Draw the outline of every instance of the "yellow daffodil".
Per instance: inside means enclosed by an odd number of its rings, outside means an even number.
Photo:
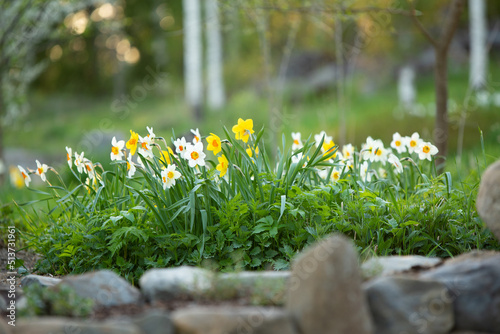
[[[224,154],[220,157],[218,157],[219,164],[216,167],[216,168],[220,173],[220,177],[222,177],[227,173],[228,167],[228,161],[225,155]]]
[[[24,182],[27,188],[31,179],[27,171],[22,167],[18,165],[18,170],[13,167],[10,168],[10,173],[11,181],[17,188],[21,188]]]
[[[220,138],[216,135],[212,133],[206,139],[208,144],[207,149],[207,150],[212,151],[216,156],[220,151],[221,153],[221,142]]]
[[[126,144],[126,148],[130,150],[130,154],[133,155],[135,154],[137,149],[139,138],[138,133],[134,132],[135,131],[130,130],[131,136],[129,140],[128,140]]]
[[[173,157],[174,153],[173,150],[169,147],[167,147],[167,150],[162,150],[162,155],[160,159],[161,162],[166,166],[171,164],[172,163],[171,154]]]
[[[248,146],[247,150],[246,148],[246,153],[251,157],[253,156],[253,152],[250,146]],[[257,157],[259,153],[259,149],[257,145],[254,150],[256,154],[256,158]]]
[[[235,138],[238,140],[242,140],[243,142],[247,143],[250,135],[254,133],[253,126],[253,120],[251,119],[244,120],[240,118],[239,117],[237,125],[233,126],[232,130],[235,134]]]
[[[330,154],[333,150],[335,146],[335,144],[332,139],[327,142],[328,141],[324,141],[322,145],[322,149],[324,153],[324,155]],[[333,158],[335,158],[336,154],[335,155],[334,153]]]

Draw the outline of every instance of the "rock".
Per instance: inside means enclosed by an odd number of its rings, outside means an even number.
[[[160,310],[150,310],[144,314],[139,316],[132,319],[133,324],[141,330],[145,334],[174,334],[175,332],[173,322],[167,312]]]
[[[393,274],[409,270],[416,267],[421,268],[429,268],[437,265],[443,262],[443,260],[439,258],[432,258],[421,256],[385,256],[381,257],[373,257],[364,262],[361,266],[362,277],[366,279],[378,276]]]
[[[457,260],[420,274],[420,278],[437,280],[445,284],[450,292],[446,298],[453,302],[454,307],[455,325],[454,330],[465,330],[483,332],[500,333],[500,254],[486,254],[483,256],[468,257],[463,260]]]
[[[274,334],[278,333],[283,334],[297,334],[299,333],[295,326],[292,318],[290,314],[286,312],[270,315],[268,318],[264,319],[264,322],[253,330],[252,334]]]
[[[243,272],[227,273],[221,274],[216,277],[215,281],[213,294],[215,298],[222,299],[236,297],[248,297],[253,303],[261,305],[266,304],[279,305],[283,305],[287,281],[290,276],[290,271],[260,271],[256,272],[244,271]]]
[[[454,326],[453,305],[451,301],[446,298],[448,291],[445,285],[437,281],[429,281],[403,277],[389,277],[385,276],[371,280],[364,285],[375,327],[375,334],[398,334],[402,333],[439,334],[448,333]]]
[[[66,276],[59,285],[69,286],[74,289],[77,295],[94,300],[96,306],[105,306],[105,307],[139,303],[142,301],[142,296],[139,290],[131,285],[124,279],[113,272],[109,270],[102,270],[98,271],[80,275],[74,275]]]
[[[261,326],[269,319],[276,319],[283,315],[285,311],[281,309],[266,307],[199,307],[194,307],[177,310],[172,313],[172,318],[174,322],[177,334],[195,334],[246,333],[252,333],[257,328],[262,328],[259,330],[264,330]]]
[[[59,334],[74,333],[97,334],[144,334],[141,330],[131,323],[127,322],[119,323],[115,321],[95,322],[73,320],[69,318],[55,317],[33,317],[19,320],[16,324],[14,334]]]
[[[330,333],[354,333],[361,334],[373,332],[373,326],[366,299],[361,288],[361,279],[359,270],[357,253],[350,240],[340,235],[333,235],[306,250],[294,260],[292,267],[292,272],[289,282],[286,305],[286,309],[290,312],[303,334]]]
[[[490,230],[491,230],[498,240],[500,240],[500,161],[497,161],[489,166],[485,171],[482,176],[476,201],[476,207],[480,216]]]
[[[37,284],[44,287],[52,286],[57,284],[61,282],[62,280],[58,278],[55,278],[42,276],[30,274],[31,275],[24,276],[21,280],[21,285],[24,287],[28,286],[32,284]]]
[[[161,269],[153,269],[149,270],[140,278],[139,283],[142,292],[148,301],[153,302],[157,300],[168,300],[182,295],[197,296],[204,294],[213,287],[213,276],[212,272],[200,268],[185,266]]]
[[[491,333],[481,332],[469,331],[454,331],[449,334],[493,334]]]
[[[13,331],[15,327],[11,326],[7,323],[8,320],[6,321],[3,316],[0,319],[0,334],[9,334],[13,333]],[[2,310],[4,310],[3,308]]]

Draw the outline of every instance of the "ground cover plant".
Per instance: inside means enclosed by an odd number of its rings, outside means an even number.
[[[150,126],[142,135],[131,129],[129,140],[113,138],[110,149],[111,168],[103,169],[103,164],[86,159],[84,152],[75,152],[66,146],[68,169],[77,183],[68,184],[59,171],[37,160],[37,169],[18,167],[28,188],[32,177],[39,177],[48,184],[46,190],[35,190],[42,198],[27,204],[18,206],[27,225],[22,237],[28,246],[44,256],[38,267],[38,271],[58,274],[79,273],[102,268],[113,269],[134,283],[148,268],[183,265],[204,265],[222,271],[245,269],[286,269],[293,256],[307,245],[332,232],[338,231],[351,237],[363,255],[415,254],[448,257],[474,249],[500,248],[491,233],[485,229],[475,210],[478,176],[454,185],[450,173],[436,174],[434,158],[438,152],[433,144],[422,139],[417,132],[405,137],[396,132],[390,145],[369,137],[359,149],[350,144],[338,147],[326,132],[304,138],[298,133],[293,133],[290,146],[284,136],[276,159],[272,159],[263,141],[265,130],[255,131],[253,121],[240,119],[230,130],[224,127],[219,133],[200,134],[198,129],[192,129],[193,141],[175,135],[169,140],[157,135]],[[45,209],[39,210],[40,203],[46,203]]]

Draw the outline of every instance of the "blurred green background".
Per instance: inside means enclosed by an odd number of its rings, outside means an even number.
[[[173,129],[178,136],[199,127],[203,136],[212,132],[222,135],[222,126],[230,128],[240,118],[252,118],[257,129],[265,126],[275,135],[265,139],[268,146],[281,146],[282,133],[291,144],[290,132],[301,131],[303,139],[325,130],[338,143],[352,143],[359,147],[368,136],[382,139],[388,147],[394,132],[409,136],[417,130],[426,141],[433,138],[435,102],[432,47],[408,16],[410,8],[406,1],[368,0],[276,1],[217,1],[221,62],[225,104],[214,108],[207,101],[211,84],[209,52],[212,43],[206,32],[213,20],[203,0],[199,2],[201,66],[199,75],[203,97],[198,107],[202,116],[197,118],[192,104],[185,99],[186,37],[185,12],[190,1],[121,0],[112,2],[82,1],[49,22],[46,34],[26,41],[28,51],[11,52],[14,61],[0,67],[4,79],[2,112],[4,159],[4,174],[8,175],[8,167],[19,164],[33,169],[36,159],[54,165],[65,163],[66,145],[94,160],[108,162],[111,137],[128,140],[130,128],[145,135],[147,126],[153,126],[156,134],[165,137],[170,144]],[[487,0],[485,13],[487,70],[484,85],[478,88],[470,86],[470,7],[465,7],[449,51],[448,75],[450,136],[447,170],[474,170],[483,153],[481,135],[482,130],[487,161],[491,162],[499,156],[500,122],[498,110],[500,106],[500,56],[500,2]],[[418,18],[430,33],[438,39],[452,0],[414,1],[419,13]],[[8,20],[3,20],[1,31],[8,41],[2,45],[3,59],[17,38],[9,28]],[[10,1],[0,0],[4,16],[17,7],[20,12],[28,2],[23,0]],[[12,79],[21,69],[41,65],[40,70],[32,79]],[[34,1],[29,10],[46,10],[50,1]],[[26,80],[26,90],[18,94],[12,93],[22,80]],[[401,84],[411,91],[404,102],[401,91]],[[345,112],[345,141],[342,137],[342,112]],[[410,77],[402,78],[405,69],[411,69]]]

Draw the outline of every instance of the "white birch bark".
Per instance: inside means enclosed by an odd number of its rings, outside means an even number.
[[[207,65],[207,102],[210,109],[219,109],[225,105],[225,92],[223,76],[223,65],[222,42],[222,38],[219,17],[219,12],[217,0],[205,0],[205,13],[207,20],[206,32],[207,52],[206,67]]]
[[[201,24],[201,12],[199,0],[183,0],[184,24],[184,69],[185,91],[185,98],[190,107],[194,109],[196,117],[201,116],[197,114],[201,108],[203,97],[202,74],[202,47]]]
[[[469,0],[470,37],[470,85],[473,89],[480,90],[486,86],[487,67],[488,61],[487,36],[486,2],[485,0]]]

